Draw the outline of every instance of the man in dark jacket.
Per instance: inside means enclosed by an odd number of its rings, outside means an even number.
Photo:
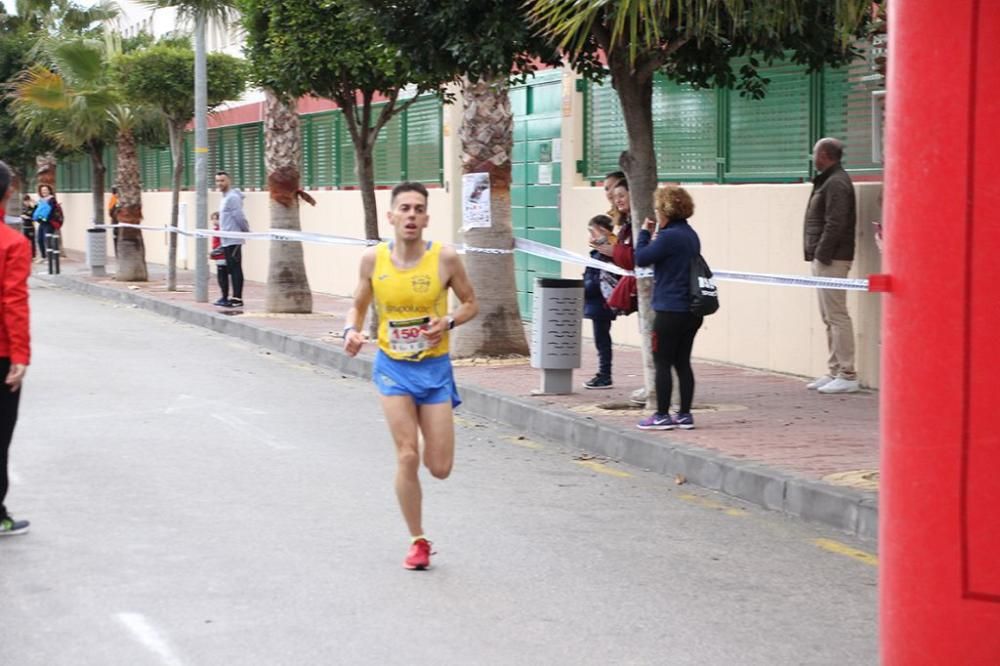
[[[804,248],[805,260],[811,262],[813,276],[846,278],[853,262],[855,247],[856,203],[854,188],[850,178],[841,165],[844,144],[835,138],[823,138],[814,146],[813,157],[818,174],[814,180],[814,186],[806,211],[804,229]],[[821,315],[827,330],[829,352],[828,373],[806,386],[825,394],[854,392],[859,388],[854,363],[855,352],[853,326],[847,309],[846,292],[841,289],[818,289]]]

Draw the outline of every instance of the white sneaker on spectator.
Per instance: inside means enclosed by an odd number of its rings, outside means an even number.
[[[806,388],[810,390],[816,390],[834,381],[834,377],[829,375],[825,375],[818,378],[807,384]]]
[[[647,392],[645,387],[633,391],[630,395],[629,400],[633,405],[641,406],[645,406],[647,402]]]
[[[860,387],[858,380],[850,380],[839,377],[817,389],[818,393],[828,394],[851,393],[858,391]]]

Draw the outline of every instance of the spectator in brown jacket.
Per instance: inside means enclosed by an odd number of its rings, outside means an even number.
[[[805,216],[804,231],[804,248],[805,260],[811,262],[813,276],[840,278],[846,278],[853,262],[855,247],[856,204],[854,188],[850,178],[841,165],[844,144],[835,138],[823,138],[816,143],[813,153],[814,164],[819,173],[813,180],[814,185]],[[808,384],[807,388],[826,394],[855,392],[859,389],[854,362],[855,352],[853,326],[846,304],[846,292],[841,289],[818,289],[821,316],[826,327],[829,352],[828,373]]]

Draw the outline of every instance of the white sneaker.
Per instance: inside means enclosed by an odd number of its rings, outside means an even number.
[[[858,380],[850,380],[839,377],[821,386],[816,390],[820,393],[829,394],[850,393],[857,392],[860,388]]]
[[[816,390],[834,381],[833,377],[829,375],[825,375],[818,378],[806,385],[806,388],[810,390]]]
[[[629,400],[632,404],[639,406],[645,406],[647,401],[647,392],[645,387],[633,391],[630,395]]]

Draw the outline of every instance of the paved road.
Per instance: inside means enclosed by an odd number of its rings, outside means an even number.
[[[35,350],[12,454],[16,484],[7,504],[34,524],[29,536],[0,540],[0,663],[10,666],[397,664],[876,664],[876,568],[852,550],[872,547],[615,462],[583,460],[568,442],[532,442],[501,426],[463,414],[454,476],[446,482],[425,482],[427,527],[438,552],[432,571],[411,573],[400,568],[407,541],[392,492],[393,459],[388,435],[368,383],[312,367],[194,327],[35,283],[32,296]]]

